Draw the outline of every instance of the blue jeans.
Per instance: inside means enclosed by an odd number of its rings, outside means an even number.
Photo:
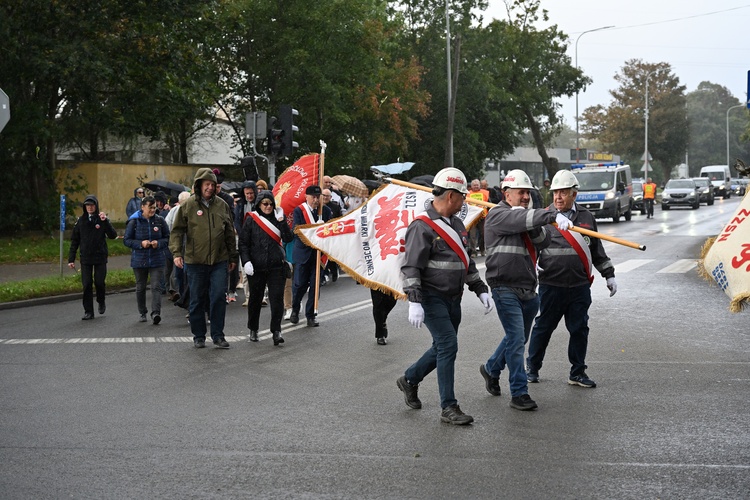
[[[527,365],[530,371],[538,372],[542,367],[544,356],[552,334],[564,316],[565,324],[570,336],[568,347],[568,355],[571,366],[570,375],[575,376],[583,374],[587,367],[585,363],[589,333],[588,322],[588,310],[591,304],[591,294],[589,285],[567,288],[541,284],[539,288],[540,299],[541,303],[539,316],[536,320],[530,339]]]
[[[486,368],[491,377],[499,378],[501,372],[506,366],[508,367],[511,396],[516,397],[528,393],[528,385],[526,373],[524,367],[524,346],[529,337],[533,321],[539,309],[539,296],[526,300],[521,300],[509,287],[497,287],[492,289],[492,293],[498,315],[501,321],[505,335],[494,353],[486,363]]]
[[[185,264],[185,269],[190,292],[189,315],[191,330],[194,336],[194,340],[205,340],[207,331],[205,312],[206,294],[208,298],[209,315],[211,324],[211,337],[214,342],[224,337],[224,329],[226,305],[227,261],[222,261],[212,265],[196,264]]]
[[[437,378],[442,409],[457,404],[454,393],[454,383],[455,361],[458,349],[457,335],[461,317],[461,296],[447,297],[432,291],[422,289],[422,304],[425,315],[424,323],[429,330],[433,340],[431,347],[422,355],[420,359],[406,370],[405,375],[408,382],[412,384],[419,384],[431,372],[437,368]]]

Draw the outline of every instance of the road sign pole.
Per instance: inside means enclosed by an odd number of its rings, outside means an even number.
[[[10,119],[10,105],[8,95],[0,88],[0,132],[1,132]]]

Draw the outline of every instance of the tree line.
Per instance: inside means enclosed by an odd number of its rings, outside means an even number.
[[[41,0],[4,0],[0,6],[0,85],[11,98],[12,120],[0,135],[0,178],[6,187],[0,233],[26,228],[50,229],[56,227],[56,150],[74,150],[77,157],[91,161],[103,160],[106,144],[135,142],[141,136],[166,143],[174,163],[190,163],[190,142],[216,120],[229,120],[239,159],[253,150],[244,133],[244,114],[259,110],[275,116],[280,104],[290,104],[300,111],[297,155],[319,150],[319,140],[327,142],[326,170],[364,178],[370,165],[410,160],[417,162],[411,174],[433,173],[446,165],[446,138],[453,135],[454,163],[471,178],[481,176],[486,160],[497,162],[520,145],[532,144],[539,152],[551,177],[558,167],[545,151],[564,127],[558,99],[584,90],[591,81],[565,54],[571,38],[553,25],[540,29],[549,19],[539,0],[506,0],[506,19],[484,20],[487,0],[334,0],[313,3],[306,0],[79,0],[72,2]],[[587,140],[633,161],[643,153],[637,146],[638,101],[633,95],[629,114],[613,108],[588,109],[582,121]],[[668,165],[681,149],[678,134],[660,139],[656,123],[672,124],[671,117],[657,118],[662,103],[685,108],[684,89],[666,64],[660,62],[659,78],[652,78],[654,100],[652,104],[653,156]],[[449,107],[446,61],[446,19],[449,19],[453,100]],[[276,166],[278,173],[294,159],[290,158]],[[627,120],[633,127],[621,126],[615,115]],[[684,117],[673,123],[685,127]],[[672,86],[661,93],[665,80]]]

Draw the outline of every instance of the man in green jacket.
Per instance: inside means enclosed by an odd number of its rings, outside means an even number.
[[[201,168],[196,172],[193,188],[193,195],[183,204],[175,217],[170,239],[169,249],[174,257],[174,263],[179,269],[184,267],[190,292],[189,317],[195,348],[204,348],[207,329],[205,314],[206,295],[208,298],[212,341],[217,348],[230,348],[224,336],[224,329],[226,305],[225,295],[227,279],[227,273],[233,271],[238,254],[230,210],[229,206],[216,194],[216,177],[210,168]]]

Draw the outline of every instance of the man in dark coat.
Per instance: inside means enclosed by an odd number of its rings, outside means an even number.
[[[305,315],[307,320],[307,326],[316,328],[319,324],[315,317],[314,297],[318,284],[316,280],[316,251],[310,247],[306,246],[299,236],[295,234],[293,252],[293,259],[295,267],[293,278],[291,324],[299,323],[299,315],[302,299],[309,289],[310,293],[307,299]],[[322,217],[318,215],[320,203],[321,188],[315,184],[306,188],[306,201],[293,210],[293,229],[299,225],[323,223],[331,218],[331,210],[326,206],[322,207]]]
[[[83,213],[76,222],[72,235],[68,261],[68,265],[71,269],[75,269],[75,260],[76,254],[80,247],[81,274],[82,278],[84,315],[83,320],[94,319],[93,298],[93,286],[95,286],[99,314],[103,315],[106,309],[105,300],[105,281],[107,272],[108,250],[106,238],[115,239],[118,235],[104,212],[100,212],[97,198],[93,195],[88,195],[83,202]]]

